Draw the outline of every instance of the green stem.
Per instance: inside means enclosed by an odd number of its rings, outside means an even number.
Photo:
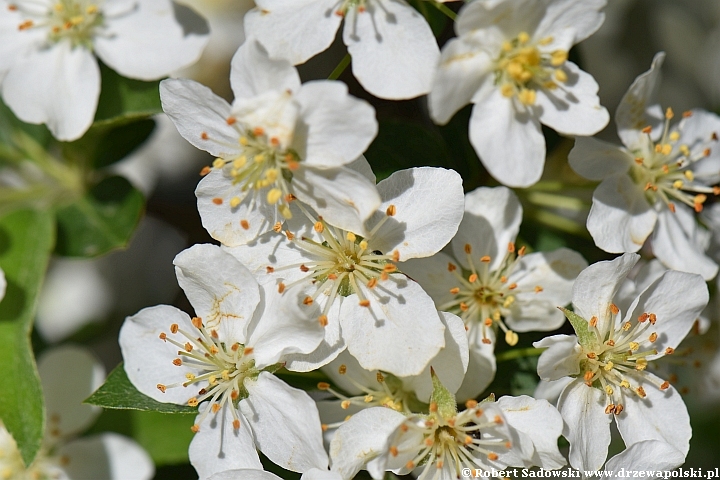
[[[526,348],[509,350],[496,355],[496,362],[502,362],[512,360],[519,358],[535,356],[539,356],[546,348],[539,348],[530,347]]]
[[[540,209],[528,212],[528,216],[538,223],[544,224],[554,229],[566,232],[582,238],[590,238],[590,234],[586,229],[584,225],[581,225],[574,221],[560,215],[544,210],[538,210]]]
[[[439,10],[448,17],[452,20],[455,21],[457,16],[457,14],[443,3],[440,3],[436,1],[432,1],[431,3]]]
[[[344,71],[347,68],[351,61],[351,57],[349,53],[347,53],[333,71],[332,71],[328,77],[328,80],[337,80]]]

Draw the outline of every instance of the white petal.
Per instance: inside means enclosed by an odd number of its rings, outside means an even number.
[[[4,297],[6,292],[7,282],[5,276],[5,275],[2,269],[0,269],[0,300],[1,302]]]
[[[292,183],[293,191],[299,200],[309,205],[327,222],[344,230],[356,232],[361,234],[365,231],[364,222],[377,210],[381,203],[381,198],[374,183],[370,183],[362,174],[346,167],[326,168],[316,168],[308,166],[294,172]]]
[[[263,368],[282,361],[289,354],[307,354],[313,352],[324,338],[324,329],[318,320],[320,312],[316,304],[310,305],[303,305],[303,299],[308,295],[299,287],[289,289],[281,295],[273,285],[267,288],[262,288],[264,305],[257,313],[248,329],[249,336],[248,345],[253,348],[253,353],[257,368]]]
[[[260,300],[258,285],[251,273],[230,254],[215,245],[207,244],[197,244],[177,255],[173,261],[178,282],[195,310],[196,315],[202,318],[204,325],[211,330],[217,328],[223,339],[230,343],[239,342],[244,344],[246,329]]]
[[[706,155],[706,148],[713,143],[712,139],[714,135],[720,134],[720,117],[711,112],[693,108],[689,117],[683,117],[677,129],[680,134],[676,145],[687,145],[690,151],[690,157],[701,158],[691,166],[696,178],[700,178],[703,184],[717,184],[720,180],[720,149],[714,147],[709,149],[709,155]]]
[[[428,105],[431,117],[438,124],[446,124],[458,110],[471,102],[477,91],[486,84],[490,83],[488,76],[492,70],[492,59],[485,50],[477,48],[473,43],[463,41],[463,38],[453,38],[446,43],[441,53],[440,62],[433,80],[432,88],[428,96]]]
[[[305,392],[291,387],[267,372],[262,372],[256,381],[249,380],[244,383],[249,393],[248,398],[240,402],[240,409],[252,427],[258,447],[271,461],[288,470],[302,472],[314,468],[327,469],[328,459],[323,447],[321,426],[315,403]]]
[[[568,160],[570,165],[575,172],[584,177],[591,180],[602,180],[613,175],[626,173],[631,166],[634,158],[629,152],[623,148],[608,142],[590,137],[579,137],[575,139],[575,143],[573,148],[568,155]]]
[[[300,104],[300,117],[302,121],[302,133],[306,139],[305,151],[303,157],[308,165],[318,167],[333,167],[347,164],[355,160],[365,151],[377,134],[378,126],[374,108],[366,102],[349,95],[347,86],[343,82],[329,81],[312,81],[302,85],[295,98]]]
[[[575,380],[567,386],[561,395],[558,404],[558,409],[562,416],[565,423],[563,434],[570,443],[569,462],[572,467],[581,470],[599,470],[605,462],[610,441],[610,423],[613,415],[605,415],[604,392],[595,388],[586,386],[582,380]]]
[[[479,342],[471,343],[469,351],[469,361],[465,377],[462,384],[455,394],[457,402],[462,403],[469,399],[475,399],[488,387],[495,377],[496,369],[496,361],[494,353],[495,335],[493,331],[489,331],[488,337],[491,341],[491,345]]]
[[[289,90],[296,93],[300,88],[300,78],[297,70],[287,60],[273,60],[268,57],[268,53],[262,45],[254,39],[250,39],[240,46],[231,61],[231,72],[230,81],[235,98],[250,98],[269,91],[282,91]]]
[[[623,468],[627,471],[652,471],[656,472],[663,471],[671,471],[683,464],[685,460],[685,455],[664,441],[651,440],[636,443],[628,447],[627,449],[608,460],[605,466],[606,471],[618,472]],[[616,473],[615,478],[622,478]],[[656,478],[652,474],[649,478]]]
[[[493,271],[498,268],[507,252],[509,244],[515,241],[522,218],[522,206],[513,191],[505,187],[480,187],[465,195],[465,212],[457,234],[451,242],[452,249],[455,257],[466,270],[472,269],[464,246],[471,245],[473,262],[477,264],[478,259],[484,256],[490,256],[491,260],[488,266],[489,271]]]
[[[306,472],[302,475],[301,480],[343,480],[343,477],[339,473],[331,471],[316,469],[311,469]]]
[[[99,57],[108,65],[123,76],[145,80],[155,80],[194,63],[198,60],[209,39],[209,30],[207,21],[190,8],[167,0],[136,0],[134,12],[123,15],[106,15],[103,34],[94,36],[94,48]]]
[[[640,258],[637,254],[627,253],[611,261],[602,261],[591,265],[580,273],[573,287],[572,298],[575,312],[588,321],[594,316],[598,318],[598,331],[606,331],[605,321],[608,321],[610,305],[622,283]]]
[[[541,107],[540,121],[560,133],[575,135],[592,135],[603,129],[609,123],[609,112],[599,104],[598,91],[598,84],[591,75],[581,70],[574,63],[567,61],[562,68],[568,79],[555,89],[541,89],[537,91],[537,105]]]
[[[327,313],[328,323],[324,328],[324,337],[317,349],[308,354],[290,354],[285,357],[285,368],[291,371],[302,372],[307,372],[315,370],[327,364],[332,361],[347,348],[341,336],[340,321],[340,313],[344,298],[337,298]]]
[[[605,15],[602,11],[606,4],[606,0],[587,0],[580,2],[572,0],[555,0],[548,2],[544,2],[547,6],[542,18],[534,33],[536,40],[559,34],[563,36],[564,30],[570,30],[574,34],[572,44],[576,44],[587,38],[598,30],[604,21]]]
[[[434,35],[427,22],[421,14],[403,0],[379,0],[365,5],[365,10],[361,12],[354,8],[348,11],[343,33],[343,39],[353,60],[352,65],[353,74],[367,91],[378,97],[395,100],[413,98],[429,92],[433,73],[440,54]]]
[[[343,478],[353,478],[366,464],[385,452],[386,443],[390,434],[405,421],[405,416],[391,409],[383,407],[376,407],[363,410],[354,415],[338,429],[330,445],[330,454],[332,462],[332,470],[341,474]]]
[[[445,326],[445,346],[429,363],[423,372],[416,376],[403,378],[403,385],[408,389],[414,390],[419,401],[428,403],[433,390],[431,372],[432,368],[447,390],[454,393],[459,389],[463,381],[468,367],[469,357],[468,342],[464,322],[457,316],[451,313],[439,312],[441,320]]]
[[[370,300],[370,305],[366,307],[359,305],[356,295],[352,295],[345,300],[341,314],[341,327],[348,350],[359,362],[367,370],[382,370],[400,376],[418,375],[445,344],[444,335],[444,327],[432,300],[417,283],[397,274],[393,274],[389,280],[380,283],[373,290],[367,289],[364,285],[360,286],[364,297]]]
[[[573,381],[574,379],[570,377],[563,377],[552,381],[547,381],[541,380],[538,384],[532,396],[537,399],[544,399],[554,405],[556,405],[560,395],[567,385]]]
[[[598,247],[610,253],[634,252],[638,251],[652,231],[657,219],[657,215],[648,202],[641,188],[637,185],[626,175],[620,174],[604,179],[593,194],[593,202],[588,218],[587,227],[595,242]]]
[[[569,249],[562,248],[551,252],[538,252],[526,255],[522,257],[512,274],[508,278],[508,282],[517,283],[519,292],[516,296],[516,300],[510,307],[510,315],[505,318],[507,326],[518,332],[535,331],[549,331],[560,327],[564,321],[564,315],[556,308],[570,303],[573,283],[581,271],[589,265],[579,253]],[[537,291],[538,285],[543,290]]]
[[[51,438],[80,433],[90,426],[102,411],[99,407],[81,403],[102,384],[105,378],[105,371],[103,367],[88,350],[75,346],[67,345],[49,350],[40,357],[37,365],[44,393],[48,436]]]
[[[659,212],[657,226],[652,238],[653,253],[669,268],[698,274],[707,280],[714,278],[718,271],[718,265],[709,257],[703,253],[699,238],[699,227],[690,209],[683,205],[677,205],[674,213],[664,208]]]
[[[581,351],[576,338],[574,335],[554,335],[533,343],[533,346],[537,348],[548,348],[539,356],[537,369],[539,377],[545,381],[553,381],[567,376],[576,375],[580,373],[579,358]]]
[[[206,479],[215,473],[233,469],[263,469],[254,442],[252,430],[248,422],[241,413],[237,415],[240,425],[239,430],[233,427],[234,417],[230,410],[231,406],[225,404],[217,414],[208,414],[199,426],[199,430],[192,439],[189,448],[189,454],[190,462],[196,470],[201,479]],[[196,425],[201,417],[202,413],[196,419]]]
[[[62,41],[49,48],[31,52],[27,56],[16,61],[5,77],[1,85],[3,101],[21,120],[31,123],[44,123],[58,140],[67,141],[78,139],[90,126],[96,111],[100,90],[100,73],[96,60],[90,51],[81,47],[73,48],[69,41]]]
[[[239,135],[235,128],[227,124],[227,120],[231,115],[231,107],[226,101],[216,95],[208,88],[196,82],[186,79],[170,79],[160,82],[160,93],[163,109],[173,122],[181,135],[189,142],[199,149],[204,150],[217,157],[228,158],[233,158],[240,155],[241,149],[238,139]]]
[[[143,309],[135,315],[127,318],[120,330],[119,341],[124,361],[124,369],[129,379],[140,392],[160,402],[184,404],[193,396],[193,392],[183,388],[168,388],[164,394],[157,388],[158,384],[170,384],[183,381],[186,373],[196,373],[185,365],[176,366],[171,362],[177,355],[177,346],[159,339],[160,333],[169,333],[171,324],[178,324],[180,328],[189,332],[194,330],[189,316],[177,308],[165,305],[160,305]]]
[[[357,384],[373,389],[378,388],[377,371],[365,370],[349,352],[344,351],[332,362],[321,369],[330,379],[333,385],[338,387],[350,395],[360,395],[364,392]],[[347,410],[343,410],[344,414],[337,420],[343,420],[348,414]],[[344,374],[339,373],[340,366],[344,366],[343,370]],[[320,412],[323,417],[325,412]],[[334,403],[334,401],[324,403]]]
[[[282,480],[281,478],[272,473],[261,470],[241,469],[236,469],[232,470],[228,470],[217,473],[211,476],[208,480]]]
[[[457,286],[457,277],[452,274],[448,269],[448,265],[457,263],[453,258],[441,251],[432,256],[418,259],[412,259],[399,264],[400,270],[418,283],[432,298],[437,306],[439,306],[453,300],[454,296],[450,292],[451,289]]]
[[[545,400],[537,400],[527,396],[514,397],[504,396],[497,401],[497,405],[502,409],[505,419],[511,427],[524,433],[529,436],[535,448],[532,464],[547,470],[559,469],[567,463],[558,450],[557,441],[563,431],[563,420],[559,412]]]
[[[685,455],[689,450],[689,443],[692,433],[688,412],[681,395],[671,386],[663,392],[656,386],[664,381],[651,373],[647,372],[634,378],[642,378],[642,382],[632,382],[633,388],[637,385],[642,386],[648,396],[641,398],[637,395],[630,393],[624,395],[624,410],[617,418],[618,429],[626,445],[630,446],[644,440],[661,440],[668,443]]]
[[[244,26],[247,37],[255,36],[270,54],[271,58],[283,58],[295,65],[302,63],[331,46],[343,17],[335,14],[336,0],[256,0],[257,8],[249,11],[244,18]]]
[[[385,217],[388,207],[394,205],[396,212],[395,216],[389,218],[370,240],[371,247],[387,254],[397,250],[401,261],[429,256],[437,252],[449,242],[456,233],[463,214],[464,199],[461,178],[455,171],[439,168],[421,167],[398,171],[379,183],[377,187],[383,202],[378,212],[368,222],[371,228]]]
[[[494,178],[505,185],[513,187],[527,187],[537,182],[542,174],[546,152],[544,138],[541,132],[540,124],[533,113],[517,111],[513,104],[514,100],[504,97],[497,88],[480,103],[476,103],[473,109],[469,127],[470,140],[483,164]]]
[[[143,448],[131,439],[114,433],[104,433],[104,434],[76,439],[63,446],[55,453],[66,462],[62,467],[71,479],[87,479],[91,478],[113,480],[150,480],[154,476],[155,468],[151,458]]]
[[[662,110],[655,102],[656,91],[659,85],[660,77],[660,71],[665,55],[663,51],[655,55],[650,70],[638,76],[623,97],[615,113],[615,120],[618,130],[618,135],[626,146],[632,148],[638,145],[642,129],[649,125],[653,128],[653,138],[657,137],[661,134],[664,118]]]

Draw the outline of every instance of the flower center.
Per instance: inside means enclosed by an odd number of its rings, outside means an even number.
[[[340,0],[339,4],[335,10],[335,14],[342,17],[346,16],[347,12],[351,9],[356,8],[359,13],[363,13],[366,9],[366,4],[368,0]]]
[[[206,400],[210,403],[197,423],[192,428],[195,433],[199,430],[199,425],[209,412],[216,413],[226,404],[236,406],[238,402],[249,395],[243,383],[246,378],[256,379],[260,372],[256,367],[252,354],[253,349],[237,343],[229,345],[220,341],[216,330],[207,330],[199,317],[193,317],[192,323],[198,333],[187,332],[176,324],[169,325],[172,337],[164,332],[158,337],[165,342],[169,342],[179,347],[178,356],[171,362],[176,366],[183,366],[196,370],[196,373],[186,373],[186,381],[168,385],[158,383],[157,388],[164,393],[168,388],[185,387],[198,384],[203,384],[197,395],[188,400],[188,405],[194,407]],[[234,418],[233,425],[235,429],[241,427],[236,408],[229,408]]]
[[[525,251],[525,246],[516,251],[514,243],[510,243],[501,263],[495,270],[490,271],[489,265],[492,259],[488,256],[481,257],[478,262],[473,258],[471,245],[466,244],[464,248],[471,270],[467,271],[452,263],[448,263],[448,270],[454,275],[458,282],[458,286],[451,288],[450,293],[454,295],[453,299],[438,307],[439,310],[452,312],[461,317],[468,329],[470,338],[476,338],[477,333],[481,333],[483,343],[489,344],[488,330],[496,324],[505,334],[505,341],[512,346],[518,343],[518,335],[504,324],[502,318],[510,313],[510,308],[516,299],[516,295],[526,291],[515,283],[507,282]],[[538,285],[532,290],[538,293],[542,291],[542,287]]]
[[[567,81],[567,75],[562,68],[569,54],[563,50],[557,50],[550,52],[544,52],[541,48],[553,42],[552,36],[543,39],[533,44],[527,32],[521,32],[513,39],[503,43],[500,55],[496,61],[495,74],[495,82],[499,87],[503,95],[508,98],[516,98],[524,105],[531,105],[535,103],[536,97],[536,90],[540,88],[549,89],[558,88],[559,84]]]
[[[647,394],[640,383],[647,382],[653,383],[659,390],[666,390],[671,385],[667,381],[657,384],[644,373],[648,364],[647,357],[659,353],[652,345],[659,337],[652,329],[658,319],[654,313],[643,313],[634,322],[628,321],[615,328],[616,318],[619,310],[615,305],[611,305],[611,318],[607,323],[606,331],[602,332],[597,328],[597,318],[593,317],[589,322],[590,332],[594,333],[596,340],[589,345],[582,346],[583,353],[580,361],[581,373],[586,385],[604,390],[606,400],[606,413],[619,415],[624,409],[624,394],[631,394],[644,398]],[[671,354],[675,351],[668,347],[664,354]]]
[[[92,39],[96,29],[103,24],[103,16],[97,4],[87,0],[59,0],[43,13],[39,13],[36,5],[30,2],[9,5],[10,10],[18,10],[31,17],[42,17],[36,22],[30,18],[24,21],[17,27],[22,30],[38,27],[45,27],[49,29],[48,39],[52,44],[68,38],[74,46],[83,46],[92,50]]]
[[[411,415],[400,427],[400,435],[395,438],[389,449],[390,454],[394,457],[405,454],[418,452],[406,463],[405,468],[412,470],[419,466],[425,466],[418,476],[419,480],[436,478],[437,472],[443,469],[460,478],[464,468],[480,468],[483,464],[478,461],[483,457],[495,461],[512,446],[510,441],[496,428],[505,422],[499,415],[492,418],[472,400],[465,404],[468,408],[452,417],[445,419],[437,413],[437,405],[433,403],[430,407],[430,415]],[[403,437],[410,432],[414,435],[420,434],[423,443],[419,446],[413,442],[403,442]]]
[[[648,201],[652,204],[659,200],[665,203],[671,211],[675,211],[674,201],[679,201],[693,207],[696,212],[701,212],[708,194],[720,195],[720,187],[716,186],[710,187],[700,182],[702,175],[696,175],[690,167],[694,163],[710,155],[710,144],[718,141],[718,135],[714,132],[703,142],[697,145],[678,144],[683,127],[681,122],[673,131],[668,124],[674,115],[672,109],[668,108],[665,115],[666,119],[661,139],[656,143],[650,138],[651,128],[646,126],[642,131],[643,135],[640,148],[632,153],[636,154],[635,163],[631,168],[630,175],[637,184],[643,186]],[[683,118],[691,117],[691,112],[685,112]]]

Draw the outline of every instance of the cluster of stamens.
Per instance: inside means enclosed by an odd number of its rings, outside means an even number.
[[[186,381],[167,385],[158,383],[157,388],[163,393],[169,388],[186,387],[203,384],[196,396],[189,398],[187,405],[194,407],[207,400],[209,403],[197,423],[191,428],[195,432],[199,431],[199,425],[210,412],[215,414],[225,405],[236,407],[238,402],[248,395],[243,383],[246,378],[256,378],[260,373],[255,367],[251,348],[235,343],[229,345],[221,341],[216,330],[207,330],[200,317],[194,317],[191,322],[198,334],[185,331],[177,323],[170,326],[170,334],[183,336],[184,340],[178,341],[164,332],[159,335],[160,339],[178,347],[177,357],[171,362],[176,366],[184,366],[197,370],[197,374],[186,373]],[[233,424],[235,429],[241,428],[237,408],[228,408],[234,417]]]
[[[322,293],[327,297],[319,320],[322,325],[327,325],[327,315],[332,304],[338,296],[348,296],[354,293],[358,296],[360,306],[370,307],[370,301],[365,292],[371,292],[382,282],[391,279],[391,275],[399,270],[395,264],[400,260],[398,251],[387,255],[372,249],[370,245],[372,237],[389,218],[395,215],[397,209],[391,204],[386,210],[386,215],[375,225],[366,238],[330,225],[321,218],[315,219],[306,210],[302,210],[314,224],[314,231],[320,235],[322,242],[303,236],[297,236],[289,231],[285,231],[288,240],[305,252],[307,259],[300,264],[287,265],[280,267],[267,266],[268,273],[278,272],[291,269],[298,269],[306,275],[290,284],[279,283],[278,290],[281,294],[288,288],[300,283],[309,282],[316,286],[315,292],[304,299],[304,304],[309,305],[316,301]]]
[[[438,307],[439,310],[455,313],[462,318],[471,338],[478,338],[474,329],[481,329],[482,342],[487,344],[492,343],[487,332],[497,324],[505,335],[506,342],[512,346],[518,343],[518,335],[507,327],[501,319],[509,314],[509,309],[516,299],[516,295],[528,291],[508,280],[520,259],[525,253],[525,246],[516,251],[515,243],[510,243],[501,263],[496,270],[490,271],[491,256],[481,256],[478,263],[473,256],[471,245],[465,244],[464,249],[470,271],[465,271],[453,263],[448,264],[448,271],[454,275],[459,284],[449,291],[455,298]],[[538,293],[544,290],[538,285],[531,290]]]
[[[562,67],[568,57],[568,52],[563,50],[556,50],[549,53],[541,51],[538,47],[546,46],[553,42],[553,38],[549,37],[542,39],[535,44],[531,43],[529,33],[521,32],[513,39],[503,43],[500,55],[496,61],[495,82],[499,87],[502,95],[508,98],[517,98],[523,105],[533,105],[536,100],[536,90],[540,88],[552,90],[559,87],[559,83],[567,82],[567,75]]]
[[[39,20],[26,19],[18,26],[19,30],[25,30],[33,28],[45,28],[49,29],[48,39],[52,42],[57,42],[64,39],[69,39],[74,46],[81,45],[92,49],[91,41],[96,29],[103,24],[103,17],[97,4],[84,0],[58,0]],[[31,17],[38,17],[36,5],[32,4],[27,9],[23,3],[9,5],[9,10],[18,11]]]
[[[404,466],[410,471],[420,466],[425,466],[417,478],[423,480],[447,478],[443,473],[449,471],[460,478],[464,468],[474,469],[484,466],[479,461],[484,458],[494,462],[503,453],[512,447],[511,442],[496,428],[505,422],[499,414],[491,417],[475,400],[469,400],[466,404],[466,410],[444,419],[438,412],[438,406],[434,403],[430,403],[430,412],[428,416],[412,415],[400,426],[400,430],[389,449],[391,457],[405,456],[417,452]],[[411,442],[403,442],[403,436],[409,432],[420,435],[423,440],[420,446]],[[490,431],[493,435],[483,436],[484,432]]]
[[[232,182],[232,192],[228,201],[230,208],[235,209],[245,200],[248,195],[252,195],[249,210],[253,210],[258,196],[264,194],[266,203],[277,206],[277,211],[286,219],[293,217],[288,204],[296,199],[290,191],[289,183],[292,178],[292,173],[300,167],[300,157],[294,150],[282,148],[280,139],[268,135],[262,127],[248,128],[242,125],[232,116],[225,121],[237,129],[240,135],[238,141],[242,148],[242,155],[232,159],[217,158],[211,167],[205,167],[200,174],[205,175],[214,169],[219,170]],[[225,199],[217,197],[212,200],[218,206],[224,205]],[[244,229],[250,228],[245,219],[240,222]],[[201,138],[205,140],[209,139],[207,132],[201,132]]]
[[[624,395],[629,394],[644,398],[646,394],[641,382],[653,383],[659,390],[666,390],[671,384],[667,381],[657,383],[651,378],[643,373],[648,365],[647,357],[657,355],[658,351],[651,345],[659,338],[653,327],[658,319],[654,313],[642,313],[635,322],[626,321],[615,329],[616,317],[619,312],[618,307],[611,303],[610,308],[611,317],[607,322],[607,327],[601,332],[597,325],[598,321],[597,317],[592,317],[589,322],[589,329],[595,336],[596,342],[592,345],[583,346],[580,362],[581,374],[586,385],[602,389],[606,399],[606,413],[619,415],[624,409]],[[671,354],[675,351],[668,346],[664,353]]]
[[[707,138],[704,145],[692,146],[678,143],[681,135],[682,123],[674,130],[670,131],[670,121],[674,116],[672,109],[668,108],[665,114],[665,122],[660,140],[656,143],[651,139],[652,128],[648,126],[642,129],[641,146],[638,151],[632,152],[636,155],[635,162],[630,173],[635,182],[644,188],[648,201],[652,204],[659,200],[666,204],[671,211],[675,211],[675,201],[679,201],[693,208],[696,212],[700,212],[709,195],[720,195],[720,186],[709,186],[697,181],[702,179],[689,167],[694,163],[710,155],[711,151],[710,145],[718,140],[718,133],[712,132]],[[692,112],[684,112],[683,118],[691,116]]]
[[[335,14],[342,17],[345,17],[350,9],[356,8],[359,13],[365,12],[366,8],[366,4],[368,0],[341,0],[335,9]]]

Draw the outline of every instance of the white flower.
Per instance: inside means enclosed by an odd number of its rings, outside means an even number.
[[[261,468],[256,447],[275,463],[289,470],[304,471],[312,467],[327,468],[327,458],[322,446],[320,422],[315,404],[305,392],[290,387],[271,374],[289,353],[307,353],[315,349],[322,339],[323,333],[311,308],[292,302],[283,302],[279,295],[260,289],[250,273],[230,255],[214,245],[197,245],[178,255],[175,260],[178,281],[199,316],[193,318],[173,307],[163,305],[144,309],[124,322],[119,338],[128,377],[141,392],[159,401],[201,406],[193,430],[196,434],[190,446],[190,459],[202,479],[222,470],[237,468]]]
[[[232,106],[203,86],[189,80],[166,80],[160,85],[163,107],[185,139],[197,147],[219,157],[197,187],[198,207],[204,226],[214,238],[229,246],[240,245],[271,229],[277,221],[292,217],[288,203],[296,198],[314,208],[326,219],[344,228],[356,228],[379,207],[380,200],[373,183],[347,165],[359,158],[377,133],[377,124],[372,107],[365,102],[349,96],[342,82],[316,81],[301,85],[297,70],[287,61],[269,59],[262,46],[250,38],[233,57],[231,82],[236,98]]]
[[[674,127],[669,126],[674,113],[669,108],[664,114],[659,105],[653,103],[664,55],[660,53],[654,59],[650,70],[639,76],[629,88],[616,112],[616,122],[623,147],[590,138],[578,138],[569,156],[570,165],[576,172],[589,179],[602,181],[595,191],[587,226],[597,246],[610,253],[637,252],[652,233],[651,245],[654,254],[669,268],[700,274],[708,281],[717,274],[718,265],[703,252],[708,242],[707,234],[698,226],[692,211],[701,212],[707,195],[720,193],[720,188],[710,186],[720,181],[720,151],[717,147],[720,117],[698,109],[683,114],[683,119]]]
[[[51,132],[60,140],[73,140],[78,138],[90,127],[96,111],[100,90],[100,71],[93,53],[122,76],[144,80],[158,79],[197,60],[209,38],[206,22],[192,10],[168,0],[0,0],[0,8],[3,18],[0,22],[0,42],[4,47],[0,52],[0,88],[3,100],[21,120],[32,123],[46,123]]]
[[[430,27],[421,14],[403,0],[257,0],[257,7],[245,15],[245,27],[247,34],[258,38],[273,58],[284,58],[295,64],[300,64],[329,47],[335,38],[341,23],[345,19],[343,39],[352,58],[352,70],[361,85],[369,92],[381,98],[394,99],[406,99],[425,94],[430,90],[431,80],[439,54],[439,49]]]
[[[566,59],[570,48],[596,31],[604,19],[605,0],[590,0],[579,2],[568,0],[528,0],[484,1],[469,2],[462,8],[455,25],[458,38],[452,39],[444,46],[429,98],[430,115],[437,122],[444,125],[463,106],[471,102],[474,106],[469,128],[470,141],[487,169],[496,179],[508,186],[525,187],[537,182],[542,174],[546,150],[540,124],[546,125],[563,134],[578,135],[591,135],[602,129],[609,120],[608,112],[599,105],[597,94],[598,87],[593,78]]]
[[[228,470],[217,473],[211,476],[208,480],[283,480],[279,477],[272,473],[261,470],[240,469]],[[313,468],[302,474],[301,480],[349,480],[349,478],[344,478],[335,472]]]
[[[260,278],[260,283],[270,284],[281,292],[293,285],[306,285],[310,292],[304,302],[308,304],[319,303],[321,311],[320,322],[326,325],[324,342],[315,354],[290,363],[295,369],[312,370],[329,362],[346,347],[366,370],[380,370],[400,376],[418,375],[444,345],[442,322],[432,300],[417,283],[398,271],[397,262],[406,259],[430,256],[445,246],[455,233],[462,217],[462,181],[456,171],[426,167],[399,171],[377,184],[382,200],[381,206],[360,230],[346,230],[332,225],[307,213],[309,219],[294,232],[287,231],[285,236],[269,233],[248,245],[228,249]]]
[[[614,417],[625,444],[629,446],[644,440],[663,440],[686,455],[688,450],[691,431],[687,410],[680,395],[670,384],[647,371],[648,362],[672,353],[685,336],[708,301],[707,287],[700,276],[676,271],[668,271],[647,286],[635,299],[623,314],[613,301],[625,278],[640,257],[635,254],[625,254],[612,261],[599,262],[582,271],[573,287],[573,312],[565,311],[578,336],[558,335],[546,338],[533,345],[548,348],[538,359],[538,374],[544,381],[556,381],[566,377],[572,377],[560,394],[558,408],[567,426],[563,434],[570,442],[570,465],[580,470],[595,470],[601,467],[607,456],[607,449],[610,442],[610,423]]]
[[[15,441],[0,422],[0,475],[7,479],[44,478],[59,478],[67,480],[81,480],[91,478],[114,480],[150,480],[154,474],[154,466],[148,454],[132,440],[114,433],[106,433],[79,438],[74,438],[89,427],[101,412],[100,408],[82,403],[93,391],[101,385],[105,377],[104,369],[90,353],[80,347],[64,346],[47,351],[39,358],[38,365],[45,401],[47,416],[46,430],[40,450],[31,466],[25,467]]]
[[[555,330],[565,321],[557,307],[570,303],[572,283],[587,263],[578,253],[564,248],[553,251],[524,254],[525,248],[516,249],[515,242],[522,218],[522,208],[516,196],[510,189],[503,187],[489,188],[481,187],[465,195],[465,213],[457,234],[450,243],[452,256],[440,251],[432,257],[406,261],[400,264],[400,268],[418,282],[433,298],[438,309],[458,314],[465,322],[474,363],[485,366],[466,376],[466,388],[457,396],[462,399],[477,397],[493,379],[495,368],[494,349],[495,331],[498,327],[504,332],[505,341],[512,346],[518,342],[518,332]]]
[[[604,470],[610,474],[605,477],[614,480],[627,477],[628,472],[654,472],[645,478],[657,478],[656,472],[670,472],[683,464],[686,456],[666,442],[655,440],[637,442],[625,450],[609,459],[606,464]]]

